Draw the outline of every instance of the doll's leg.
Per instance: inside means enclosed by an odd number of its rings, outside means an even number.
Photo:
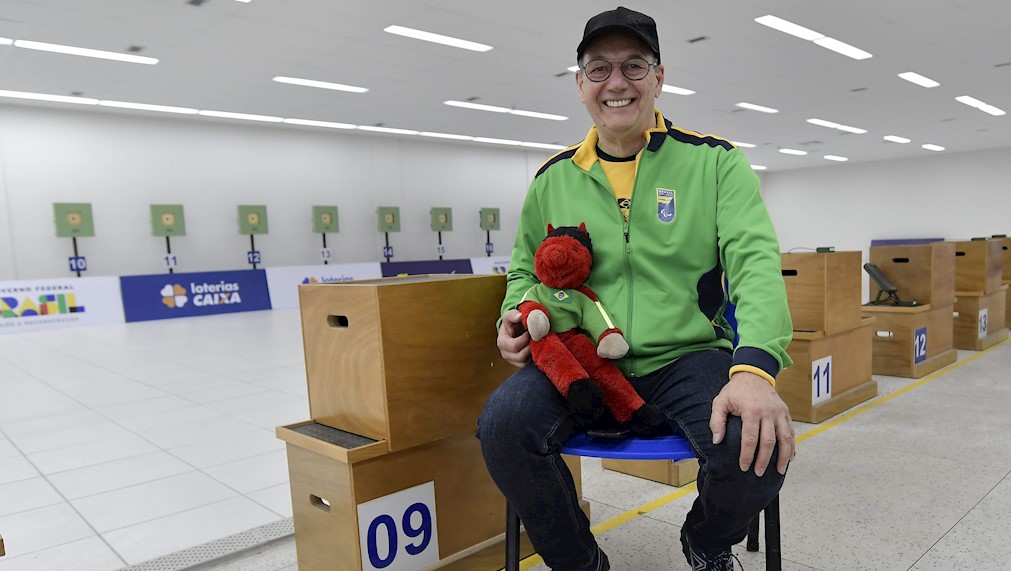
[[[604,411],[605,403],[603,392],[591,379],[586,370],[568,349],[560,336],[552,332],[541,340],[531,342],[531,354],[534,364],[545,373],[561,394],[568,402],[573,415],[581,422],[586,423],[596,420]]]
[[[661,411],[653,405],[646,404],[642,398],[617,367],[612,360],[599,357],[594,343],[584,335],[579,334],[566,337],[565,342],[577,361],[583,365],[589,375],[603,390],[606,406],[620,424],[629,424],[637,433],[652,433],[664,425],[665,421]]]

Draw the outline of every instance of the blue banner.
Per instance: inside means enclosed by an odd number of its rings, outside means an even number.
[[[271,309],[265,270],[240,270],[240,271],[185,273],[136,276],[124,276],[120,278],[123,304],[126,321],[131,322]]]
[[[470,259],[458,259],[456,260],[438,260],[395,262],[387,262],[381,263],[382,277],[391,277],[407,275],[436,274],[473,274]]]

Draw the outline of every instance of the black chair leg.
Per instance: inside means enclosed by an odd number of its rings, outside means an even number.
[[[750,552],[754,552],[759,550],[759,535],[760,529],[759,529],[761,514],[759,514],[753,519],[749,525],[746,548]]]
[[[520,518],[508,501],[506,502],[506,556],[505,571],[519,571],[520,551]]]
[[[765,525],[766,559],[766,567],[767,571],[781,571],[782,565],[780,539],[780,524],[779,497],[777,495],[764,510]]]

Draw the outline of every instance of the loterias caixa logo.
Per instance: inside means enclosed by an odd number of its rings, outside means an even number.
[[[237,304],[241,304],[240,284],[223,280],[217,283],[200,283],[190,282],[189,289],[179,284],[166,284],[160,289],[161,301],[166,307],[182,309],[189,303],[197,307]]]
[[[73,285],[56,283],[34,285],[16,285],[0,287],[0,325],[9,326],[46,321],[51,322],[63,321],[68,322],[77,320],[79,314],[85,313],[85,306],[78,301]]]

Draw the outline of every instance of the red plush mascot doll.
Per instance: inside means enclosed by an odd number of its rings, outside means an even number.
[[[664,423],[663,413],[656,407],[645,403],[611,359],[623,357],[629,349],[620,329],[616,328],[594,293],[583,284],[589,276],[592,263],[592,244],[584,223],[577,227],[547,227],[548,234],[535,253],[535,273],[540,282],[529,289],[518,306],[524,325],[532,336],[531,353],[534,364],[545,373],[568,402],[574,416],[586,423],[592,423],[603,415],[606,408],[617,422],[641,434],[654,434]]]

